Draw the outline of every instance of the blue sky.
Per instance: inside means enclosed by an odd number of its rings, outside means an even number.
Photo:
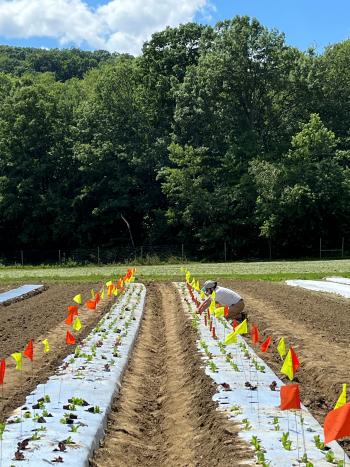
[[[154,32],[163,29],[166,25],[175,26],[180,23],[193,20],[214,24],[218,21],[238,15],[256,16],[262,24],[270,28],[275,28],[285,33],[287,43],[304,49],[314,45],[320,53],[326,45],[350,38],[350,0],[169,0],[54,0],[0,0],[0,44],[40,47],[67,47],[76,46],[86,49],[106,49],[112,51],[139,53],[143,42]]]

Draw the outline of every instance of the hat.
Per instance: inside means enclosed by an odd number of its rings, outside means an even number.
[[[216,286],[217,284],[218,283],[212,280],[209,280],[205,282],[203,286],[202,290],[205,291],[208,289],[214,289]]]

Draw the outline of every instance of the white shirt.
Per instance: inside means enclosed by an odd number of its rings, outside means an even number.
[[[227,288],[217,286],[215,290],[216,296],[215,300],[219,303],[224,306],[228,305],[229,306],[237,304],[242,298],[240,295],[233,291]]]

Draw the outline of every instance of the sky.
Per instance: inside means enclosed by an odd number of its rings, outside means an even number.
[[[303,50],[314,46],[320,53],[327,45],[350,38],[350,0],[0,0],[0,44],[48,48],[57,47],[61,48],[78,47],[88,50],[104,49],[113,52],[127,52],[135,55],[139,54],[144,41],[150,38],[152,33],[162,30],[167,26],[176,26],[181,23],[192,21],[213,25],[218,21],[238,15],[247,15],[256,17],[265,27],[278,29],[286,34],[286,42]]]

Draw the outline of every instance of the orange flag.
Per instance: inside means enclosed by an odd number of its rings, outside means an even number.
[[[93,310],[97,309],[96,308],[96,302],[97,304],[96,300],[90,300],[86,301],[85,305],[88,309]]]
[[[236,320],[234,318],[233,323],[233,328],[235,329],[240,323]]]
[[[224,309],[224,316],[226,319],[229,315],[229,308],[227,304]]]
[[[257,326],[255,325],[253,325],[251,331],[251,335],[253,344],[255,344],[259,343],[259,331]]]
[[[68,306],[68,311],[69,313],[73,313],[77,315],[78,313],[78,306]]]
[[[74,345],[76,343],[76,339],[75,339],[74,335],[72,335],[67,329],[66,338],[66,344],[69,345]]]
[[[298,358],[293,348],[294,347],[290,347],[291,354],[293,367],[294,375],[298,369],[299,369],[300,365],[299,359]]]
[[[101,297],[100,293],[97,292],[95,295],[96,304],[98,304],[100,301]]]
[[[262,352],[266,352],[267,351],[269,347],[271,342],[272,336],[269,336],[260,346],[260,348]]]
[[[0,363],[0,385],[2,385],[4,384],[4,380],[6,368],[6,360],[4,359],[2,359]]]
[[[280,409],[283,410],[301,409],[300,395],[299,384],[291,384],[287,385],[281,386],[280,391],[280,398],[281,400]]]
[[[325,418],[324,424],[324,428],[325,444],[327,444],[334,440],[341,439],[350,436],[350,402],[337,409],[330,411]]]
[[[29,360],[33,361],[34,352],[33,351],[33,339],[30,339],[30,340],[27,345],[23,353],[23,355],[27,357]]]

